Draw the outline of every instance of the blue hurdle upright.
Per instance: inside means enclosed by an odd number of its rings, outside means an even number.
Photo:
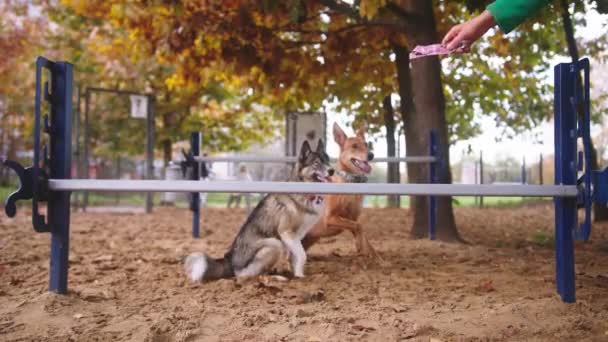
[[[555,206],[555,255],[557,291],[564,302],[575,302],[574,239],[588,240],[591,230],[591,207],[593,203],[608,205],[608,170],[590,170],[590,162],[589,61],[584,59],[576,63],[559,64],[555,68],[555,184],[546,186],[524,185],[511,186],[436,184],[356,184],[264,182],[241,184],[234,182],[198,182],[200,170],[196,170],[191,181],[118,180],[103,180],[71,179],[72,65],[65,62],[53,62],[39,56],[36,62],[35,116],[33,165],[25,168],[15,161],[5,160],[4,165],[14,170],[20,178],[20,188],[8,197],[5,207],[6,214],[12,218],[16,213],[18,200],[32,199],[32,224],[36,232],[51,232],[51,243],[49,291],[67,294],[70,214],[70,195],[72,191],[95,191],[194,192],[193,203],[198,205],[198,192],[297,193],[342,194],[389,194],[429,196],[429,238],[435,237],[435,196],[465,195],[554,197]],[[443,167],[438,151],[436,137],[431,134],[430,153],[440,163],[433,163],[429,171],[430,182],[436,179],[437,167]],[[193,160],[195,146],[200,146],[200,136],[193,135],[191,156]],[[584,220],[578,228],[577,207],[584,207]],[[40,202],[47,202],[48,219],[39,212]],[[50,115],[40,116],[43,99],[49,108]],[[46,143],[41,142],[41,131],[48,135],[49,156]],[[583,71],[583,90],[578,87],[579,71]],[[50,77],[50,81],[42,82],[43,70],[47,70]],[[583,140],[583,151],[577,152],[577,142],[579,138]],[[198,221],[199,215],[195,214],[192,219]],[[195,237],[199,234],[193,230]]]

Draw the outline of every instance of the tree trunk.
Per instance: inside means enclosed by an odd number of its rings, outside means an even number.
[[[8,156],[4,155],[4,153],[7,149],[6,150],[6,146],[8,138],[8,134],[7,133],[9,130],[4,127],[0,127],[0,154],[1,152],[3,158],[7,158],[8,160]],[[1,167],[0,170],[0,185],[5,187],[9,185],[9,169],[6,167]],[[0,118],[0,120],[5,116],[3,116],[3,114]]]
[[[574,29],[568,8],[568,0],[560,0],[561,14],[564,26],[564,33],[565,33],[569,56],[570,55],[573,63],[579,61],[579,54],[578,49],[574,35]],[[593,204],[594,221],[608,221],[608,207],[597,204]],[[598,170],[599,167],[597,155],[597,151],[594,145],[593,141],[591,141],[590,151],[590,166],[591,170]],[[582,89],[581,79],[578,77],[578,88]],[[578,114],[583,115],[582,108]]]
[[[388,157],[396,157],[396,150],[395,129],[396,127],[394,115],[394,110],[391,101],[391,95],[387,95],[383,100],[384,118],[384,122],[386,130],[387,154]],[[399,163],[388,163],[387,176],[387,183],[400,183]],[[389,195],[387,205],[391,208],[396,208],[400,207],[400,195]]]
[[[438,175],[439,183],[451,184],[451,175],[449,165],[449,149],[445,105],[441,77],[441,66],[437,57],[422,58],[412,62],[412,70],[409,69],[409,50],[404,47],[394,45],[393,49],[395,53],[400,95],[402,100],[401,111],[405,128],[407,156],[428,155],[429,133],[432,129],[436,130],[439,142],[440,167],[438,167]],[[416,27],[406,32],[408,43],[412,46],[435,43],[438,41],[432,1],[424,0],[409,0],[406,10],[414,16],[409,25]],[[458,233],[454,218],[451,197],[437,197],[437,228],[436,233],[437,239],[444,241],[463,241]],[[427,212],[428,202],[428,197],[412,197],[411,206],[414,216],[411,234],[413,238],[423,238],[428,236],[428,216]],[[429,183],[429,166],[422,164],[407,164],[408,182],[413,183]]]
[[[163,158],[165,167],[167,167],[172,159],[172,144],[171,140],[167,138],[162,141]]]

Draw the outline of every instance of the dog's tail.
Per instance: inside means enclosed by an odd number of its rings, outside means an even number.
[[[196,282],[205,281],[209,281],[233,277],[234,273],[230,264],[230,262],[227,258],[214,259],[203,253],[192,253],[186,258],[184,267],[187,274],[191,280]]]

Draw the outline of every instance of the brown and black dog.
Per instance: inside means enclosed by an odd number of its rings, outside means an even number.
[[[358,221],[363,205],[363,195],[326,195],[325,200],[325,208],[323,216],[308,233],[302,242],[306,250],[321,238],[336,235],[347,229],[355,236],[357,253],[380,258],[363,233],[362,225]],[[367,176],[372,170],[369,164],[373,156],[368,147],[363,129],[359,129],[354,137],[347,137],[338,124],[333,124],[333,131],[334,140],[340,146],[340,153],[335,168],[335,173],[331,178],[332,182],[341,183],[359,183],[367,181]]]

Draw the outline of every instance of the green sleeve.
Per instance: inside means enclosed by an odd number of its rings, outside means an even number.
[[[486,8],[494,18],[503,32],[508,33],[519,25],[528,18],[534,15],[543,7],[549,4],[553,0],[497,0]]]

